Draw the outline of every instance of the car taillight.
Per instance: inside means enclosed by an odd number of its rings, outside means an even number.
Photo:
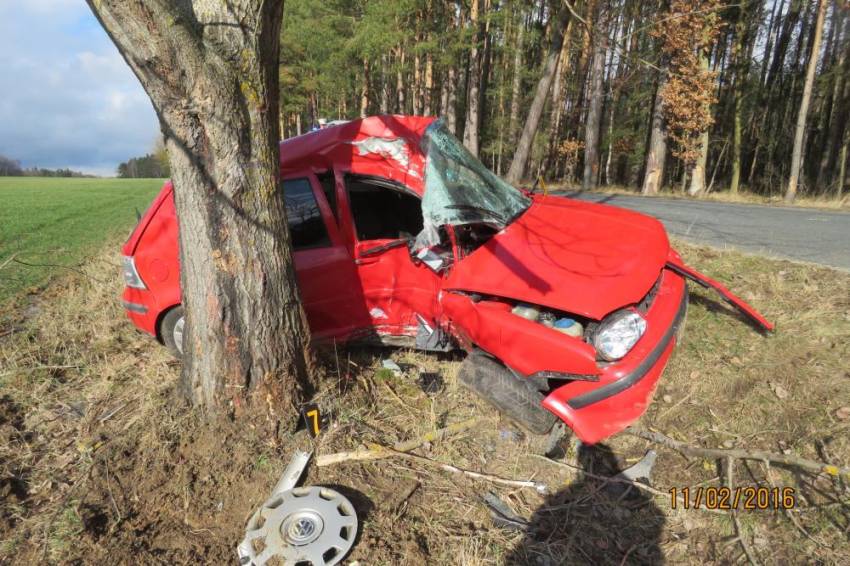
[[[123,277],[126,285],[133,288],[142,289],[146,289],[145,285],[138,273],[135,265],[134,256],[123,256]]]

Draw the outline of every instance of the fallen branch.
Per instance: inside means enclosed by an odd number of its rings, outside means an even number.
[[[744,533],[737,513],[737,508],[733,507],[730,513],[737,537],[744,552],[752,566],[759,566],[759,563]],[[725,459],[726,467],[726,480],[727,488],[731,491],[735,490],[733,475],[734,458],[730,457]]]
[[[686,456],[713,459],[736,459],[765,461],[800,468],[813,473],[823,473],[833,476],[844,476],[850,480],[850,468],[824,463],[795,456],[768,452],[761,450],[729,449],[721,449],[705,448],[678,441],[661,433],[650,431],[637,427],[629,427],[625,432],[677,451]]]
[[[619,483],[629,485],[659,497],[670,498],[670,492],[664,492],[647,485],[624,478],[620,478],[613,476],[604,476],[591,473],[578,466],[574,466],[567,463],[553,460],[536,454],[531,454],[536,458],[549,463],[560,467],[569,468],[571,471],[578,472],[588,477],[609,483]],[[689,501],[686,501],[682,495],[678,495],[677,500],[682,504],[684,508],[695,509],[712,513],[726,515],[725,511],[704,506],[691,505]]]
[[[513,480],[504,478],[497,476],[460,468],[425,457],[398,451],[386,448],[392,455],[408,459],[421,464],[435,466],[445,471],[462,475],[476,479],[513,487],[534,489],[540,494],[544,494],[548,493],[548,485],[530,480]]]
[[[315,460],[315,464],[320,467],[351,461],[376,460],[396,456],[398,452],[408,452],[426,443],[436,441],[459,433],[468,430],[482,421],[482,417],[475,417],[431,432],[419,438],[399,443],[390,448],[379,444],[374,444],[367,448],[318,456]]]

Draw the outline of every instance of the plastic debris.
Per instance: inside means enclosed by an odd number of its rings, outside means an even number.
[[[650,475],[653,469],[657,454],[654,450],[648,450],[645,455],[640,461],[616,475],[615,478],[628,480],[633,482],[639,479],[651,480]]]
[[[491,518],[494,526],[511,530],[520,531],[524,531],[529,528],[529,524],[527,520],[518,515],[500,498],[492,492],[488,492],[482,496],[484,502],[490,510]]]

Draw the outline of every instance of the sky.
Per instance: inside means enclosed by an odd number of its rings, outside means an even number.
[[[69,168],[91,174],[113,177],[118,163],[150,152],[159,134],[159,125],[151,104],[143,89],[83,0],[0,0],[0,154],[20,161],[24,167]]]

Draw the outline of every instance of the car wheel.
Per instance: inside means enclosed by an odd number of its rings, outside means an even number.
[[[521,427],[534,434],[544,435],[550,432],[557,419],[554,415],[541,406],[543,395],[528,381],[517,377],[507,368],[496,360],[482,353],[469,354],[464,362],[458,375],[460,382],[476,393]]]
[[[183,355],[183,345],[185,321],[184,310],[182,306],[177,306],[168,311],[163,318],[160,325],[160,336],[164,344],[176,358],[182,359]]]

